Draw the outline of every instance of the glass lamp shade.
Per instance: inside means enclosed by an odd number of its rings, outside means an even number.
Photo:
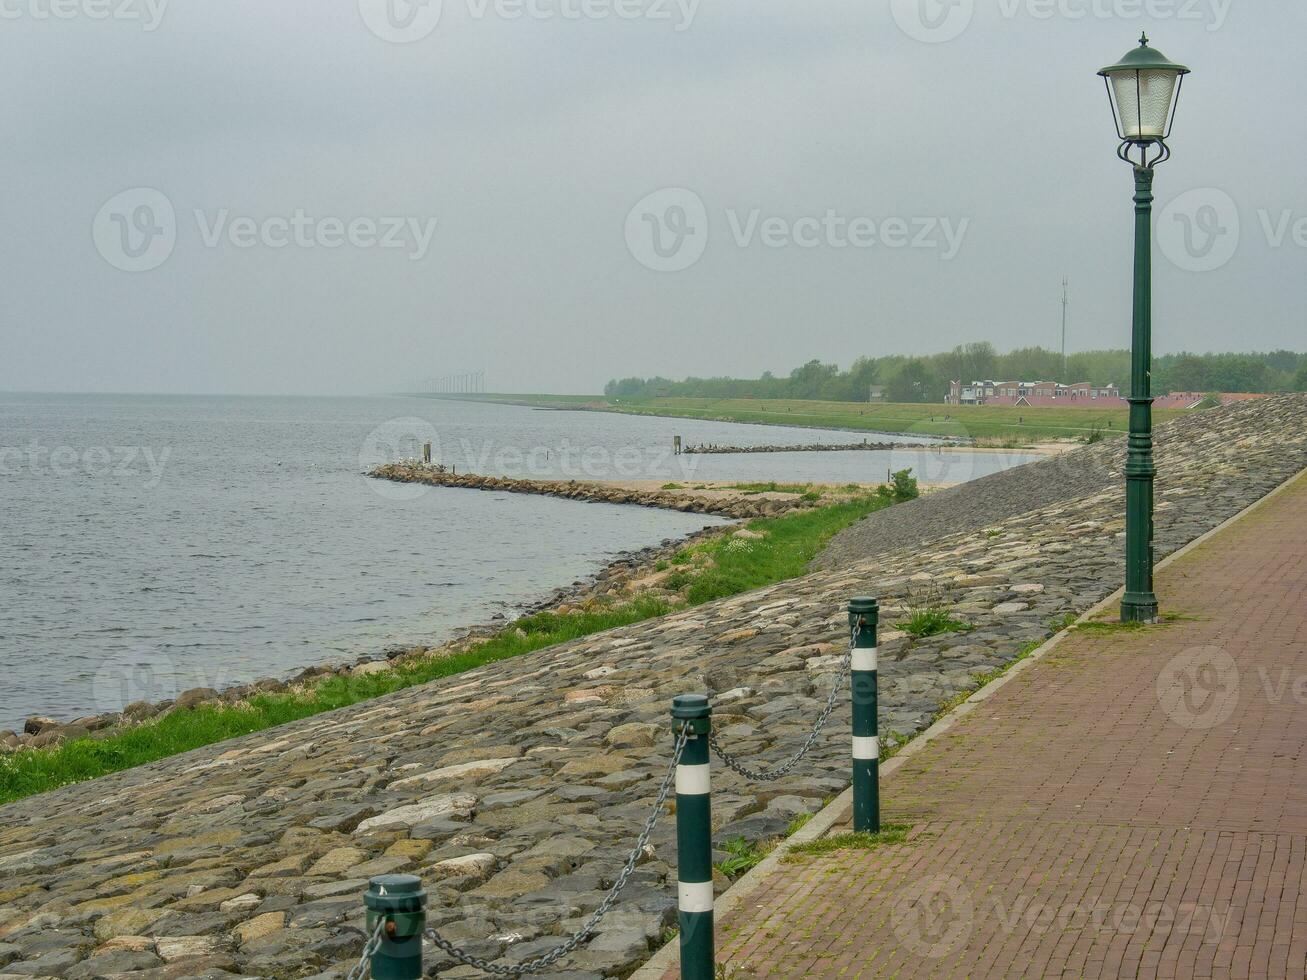
[[[1099,73],[1106,79],[1120,138],[1131,142],[1150,142],[1164,139],[1168,137],[1183,76],[1189,73],[1189,69],[1166,59],[1164,55],[1149,46],[1145,35],[1139,47],[1129,52],[1118,64],[1107,67]]]
[[[1160,139],[1166,136],[1174,97],[1180,75],[1176,72],[1161,70],[1115,72],[1109,76],[1122,138],[1129,140],[1145,140]]]

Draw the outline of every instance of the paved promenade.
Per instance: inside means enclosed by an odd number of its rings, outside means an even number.
[[[1163,608],[1184,618],[1145,631],[1078,630],[913,757],[885,782],[886,819],[911,826],[908,843],[789,862],[719,926],[719,956],[731,977],[1016,976],[1303,977],[1307,971],[1307,476],[1164,570],[1158,578]]]

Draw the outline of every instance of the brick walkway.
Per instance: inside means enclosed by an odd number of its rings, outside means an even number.
[[[1021,976],[1303,977],[1307,971],[1307,477],[1160,573],[1158,589],[1165,610],[1185,618],[1144,632],[1078,631],[885,780],[886,820],[911,825],[909,843],[787,863],[719,927],[719,955],[728,977]]]

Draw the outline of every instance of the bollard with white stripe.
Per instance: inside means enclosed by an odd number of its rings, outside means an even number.
[[[849,618],[853,645],[851,665],[852,712],[853,808],[854,830],[858,832],[879,833],[880,829],[878,707],[878,630],[879,606],[876,598],[854,598],[849,605]]]
[[[678,863],[678,897],[681,963],[681,977],[685,980],[714,980],[714,940],[709,745],[711,729],[711,705],[705,695],[685,695],[674,698],[672,714],[677,731],[684,725],[689,725],[688,740],[676,772],[676,807]]]

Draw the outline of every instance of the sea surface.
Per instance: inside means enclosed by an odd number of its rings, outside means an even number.
[[[461,470],[545,478],[766,481],[879,481],[891,470],[911,466],[927,482],[959,482],[1025,462],[1029,455],[1002,452],[940,455],[930,449],[878,452],[673,457],[671,440],[742,445],[858,442],[862,434],[561,411],[401,397],[347,398],[217,397],[0,394],[0,728],[18,728],[29,714],[68,718],[118,709],[130,701],[166,699],[192,687],[223,687],[413,643],[438,643],[463,627],[513,613],[602,567],[615,557],[722,521],[711,517],[530,496],[387,484],[362,475],[371,465],[417,454],[429,440],[436,458]]]

